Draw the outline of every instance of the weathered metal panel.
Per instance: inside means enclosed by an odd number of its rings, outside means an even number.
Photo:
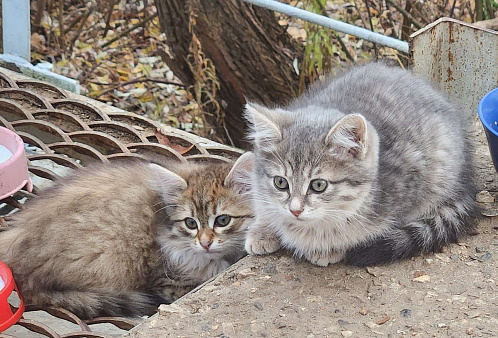
[[[480,28],[460,21],[448,18],[442,18],[411,35],[410,40],[410,52],[413,72],[426,78],[438,86],[440,90],[448,94],[450,100],[461,107],[469,121],[477,112],[477,107],[480,100],[486,93],[498,86],[498,32]]]
[[[26,60],[30,61],[30,0],[2,0],[3,39],[3,50],[5,54],[9,54],[21,57]]]

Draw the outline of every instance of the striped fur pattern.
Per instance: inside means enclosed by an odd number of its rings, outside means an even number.
[[[286,107],[269,108],[250,103],[246,108],[246,116],[252,126],[250,137],[253,141],[256,159],[253,180],[254,207],[256,218],[248,233],[245,249],[251,254],[266,254],[277,250],[282,246],[318,265],[324,266],[341,261],[356,265],[367,265],[394,261],[422,253],[439,251],[446,244],[457,240],[471,226],[469,220],[475,209],[470,157],[470,149],[460,112],[426,82],[403,70],[376,63],[353,69],[338,77],[317,83],[305,94]]]
[[[16,214],[12,228],[0,233],[0,259],[11,268],[22,295],[28,304],[61,306],[84,318],[99,316],[137,316],[153,313],[159,304],[172,302],[190,288],[214,276],[242,256],[246,225],[251,216],[250,204],[245,193],[248,172],[251,168],[251,154],[247,154],[233,166],[229,164],[203,165],[190,164],[171,167],[169,170],[154,164],[134,163],[95,166],[75,171],[70,177],[59,180],[53,187],[43,192],[42,196],[31,201],[25,210]],[[220,231],[209,225],[213,216],[221,213],[239,216]],[[176,220],[189,216],[198,219],[201,224],[199,231],[186,230],[185,223]],[[207,250],[199,245],[199,240],[204,234],[211,236],[214,244]]]

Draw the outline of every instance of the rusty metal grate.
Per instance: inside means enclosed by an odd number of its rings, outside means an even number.
[[[52,85],[15,74],[8,71],[0,72],[0,125],[17,133],[28,147],[29,170],[35,187],[32,193],[22,190],[13,196],[0,201],[0,232],[2,227],[8,227],[9,215],[23,208],[24,201],[35,196],[43,185],[52,181],[66,171],[60,169],[75,169],[97,162],[105,163],[133,158],[146,159],[159,163],[166,161],[197,162],[216,161],[232,161],[241,155],[242,151],[224,146],[172,128],[162,127],[157,123],[145,117],[112,108],[78,95],[66,92]],[[77,325],[80,330],[70,333],[60,334],[44,323],[31,319],[23,319],[17,324],[39,334],[49,337],[106,337],[106,334],[93,332],[89,325],[99,323],[110,323],[123,330],[128,330],[135,326],[138,322],[123,318],[97,318],[85,322],[67,310],[52,307],[44,309],[36,308],[28,308],[26,312],[42,310],[51,315]],[[156,136],[158,130],[170,140],[172,146],[160,144]],[[189,150],[182,155],[175,149],[176,145]],[[13,337],[6,334],[0,333],[0,337]]]
[[[15,326],[21,326],[32,332],[48,337],[57,338],[75,338],[79,337],[96,338],[102,338],[109,337],[110,333],[101,333],[93,331],[90,325],[103,323],[112,324],[118,329],[128,331],[140,323],[140,321],[126,318],[110,317],[101,317],[90,320],[83,321],[71,312],[61,308],[54,307],[44,308],[28,307],[24,312],[43,311],[61,320],[64,320],[73,324],[78,327],[79,330],[61,334],[45,323],[35,320],[22,318]],[[8,334],[4,334],[0,333],[0,338],[10,338],[15,336]]]

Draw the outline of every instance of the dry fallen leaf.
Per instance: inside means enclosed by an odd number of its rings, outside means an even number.
[[[375,277],[378,277],[380,274],[380,269],[377,267],[366,267],[366,272]]]
[[[205,112],[185,89],[161,83],[133,81],[144,77],[164,79],[174,82],[178,81],[166,61],[171,59],[167,37],[161,30],[159,16],[146,22],[138,29],[133,29],[134,25],[157,12],[155,1],[139,1],[125,0],[109,2],[114,4],[111,11],[104,1],[66,1],[62,12],[58,6],[46,6],[40,19],[38,11],[32,11],[31,19],[39,28],[33,30],[31,38],[31,62],[49,61],[54,65],[54,72],[80,80],[84,94],[122,109],[152,118],[173,127],[194,131],[202,136],[212,135],[212,126],[203,124],[195,119]],[[345,0],[323,1],[323,5],[303,5],[303,1],[291,0],[290,4],[313,11],[324,10],[333,18],[363,27],[368,24],[364,17],[371,18],[372,29],[385,35],[396,37],[406,30],[404,15],[393,8],[386,8],[358,3],[358,7]],[[339,69],[349,64],[345,51],[357,62],[364,62],[378,56],[401,63],[398,53],[389,48],[382,47],[374,48],[372,44],[351,35],[342,33],[327,44],[320,46],[316,43],[318,55],[325,51],[334,61],[334,68]],[[438,1],[424,1],[422,11],[411,12],[417,20],[427,24],[434,17],[452,16],[462,21],[472,22],[472,11],[461,9],[461,0],[452,3],[447,1],[443,7]],[[294,18],[280,18],[279,23],[302,47],[311,46],[322,36],[331,34],[328,29],[306,24],[302,21]],[[291,64],[297,74],[306,77],[305,65],[294,58],[289,58],[296,61]],[[485,210],[486,217],[498,214],[497,210]],[[103,44],[117,38],[119,39],[105,48]],[[291,51],[283,50],[284,55],[291,56]],[[316,73],[316,65],[311,64],[312,72]],[[352,6],[358,13],[351,15]]]
[[[425,275],[422,275],[413,279],[414,282],[423,283],[430,282],[431,279],[429,275],[423,274]]]
[[[191,150],[194,146],[194,145],[189,146],[191,147],[185,147],[177,144],[173,144],[166,135],[163,134],[160,130],[156,130],[155,135],[159,142],[159,143],[167,146],[173,149],[179,153],[181,155],[185,154],[186,153]]]
[[[418,270],[414,272],[414,278],[416,278],[422,276],[426,274],[425,271],[420,271]]]
[[[386,316],[384,317],[375,324],[380,325],[387,323],[386,322],[390,320],[390,316]]]

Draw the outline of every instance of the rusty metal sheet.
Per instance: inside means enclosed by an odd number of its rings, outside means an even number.
[[[446,93],[451,101],[461,107],[469,124],[477,112],[477,107],[480,100],[486,93],[498,86],[498,32],[481,28],[451,18],[442,18],[416,32],[410,36],[410,52],[413,72],[429,80],[437,86],[442,92]]]

